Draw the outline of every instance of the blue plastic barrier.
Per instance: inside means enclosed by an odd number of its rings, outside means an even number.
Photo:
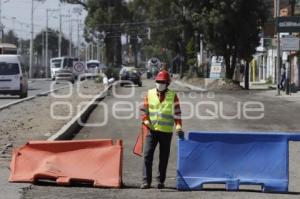
[[[178,190],[201,190],[204,184],[225,184],[226,190],[238,190],[240,185],[261,185],[264,192],[288,192],[289,162],[289,141],[300,141],[300,134],[295,133],[275,132],[277,133],[260,132],[189,132],[187,140],[178,140],[177,187]]]

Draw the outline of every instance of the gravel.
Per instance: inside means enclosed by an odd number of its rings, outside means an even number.
[[[184,78],[183,81],[194,86],[200,86],[200,87],[208,89],[209,91],[230,90],[228,91],[235,90],[243,90],[243,86],[242,88],[239,84],[236,84],[232,82],[227,82],[221,79],[217,79],[199,78],[190,78],[188,79]]]
[[[54,134],[65,124],[70,121],[72,117],[76,115],[78,111],[78,105],[82,103],[87,103],[96,95],[102,91],[103,87],[102,85],[91,80],[88,80],[72,86],[73,91],[68,97],[62,98],[56,97],[68,94],[71,90],[68,88],[64,88],[46,96],[38,97],[32,100],[21,103],[0,111],[0,152],[3,154],[10,154],[11,152],[12,146],[18,147],[30,140],[45,140],[49,137]],[[56,119],[51,116],[51,107],[54,116],[64,117],[64,119]],[[69,111],[71,106],[74,111]],[[81,96],[78,91],[78,90],[82,92]],[[55,102],[57,105],[54,106]],[[58,103],[64,103],[62,104],[57,104]]]

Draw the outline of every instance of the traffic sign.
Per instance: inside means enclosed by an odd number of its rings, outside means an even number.
[[[73,63],[73,70],[75,74],[83,74],[85,71],[85,64],[83,62],[77,61]]]
[[[287,17],[277,17],[277,32],[300,32],[300,17],[296,16],[291,16]]]
[[[299,49],[299,45],[300,39],[297,37],[291,36],[288,36],[281,38],[281,49],[284,51],[298,51]]]

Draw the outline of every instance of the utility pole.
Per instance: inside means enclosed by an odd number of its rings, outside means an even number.
[[[81,22],[78,17],[78,21],[77,34],[77,55],[80,62],[80,26]]]
[[[33,45],[34,29],[33,19],[34,15],[33,17],[34,7],[34,0],[31,0],[31,32],[30,47],[30,59],[29,63],[30,61],[29,66],[29,78],[32,78],[32,74],[33,60]]]
[[[44,31],[40,32],[42,33],[42,59],[41,64],[43,67],[43,64],[45,68],[46,68],[44,64],[45,64],[45,32]]]
[[[62,18],[61,3],[59,3],[59,34],[58,49],[58,57],[61,57],[61,53],[62,55],[61,51],[62,35]]]
[[[69,56],[72,57],[72,23],[71,12],[70,9],[68,13],[69,13],[70,27],[70,32],[69,35],[70,33],[69,38],[70,38],[69,41]]]
[[[49,76],[48,72],[49,73],[48,69],[49,71],[48,60],[48,27],[49,13],[49,9],[47,9],[46,12],[46,45],[45,49],[46,47],[45,54],[45,60],[46,74],[46,78],[50,77]]]
[[[16,33],[15,30],[15,25],[16,17],[12,17],[11,19],[12,19],[13,28],[12,29],[14,33]]]
[[[21,36],[18,41],[19,44],[18,49],[18,54],[22,54],[22,41]],[[23,23],[20,23],[21,27],[21,30],[23,30]]]
[[[280,95],[280,90],[279,86],[280,80],[280,75],[281,61],[280,44],[280,34],[278,30],[277,32],[277,72],[276,70],[277,76],[277,95]],[[280,0],[276,0],[276,17],[278,18],[280,14]]]
[[[0,0],[0,23],[2,26],[2,0]]]
[[[94,42],[92,40],[91,45],[91,59],[94,60]]]
[[[1,41],[0,39],[1,43],[3,39],[3,31],[2,18],[2,0],[0,0],[0,25],[1,37]]]
[[[200,67],[203,63],[203,35],[201,34],[199,35],[200,41]]]
[[[45,44],[46,42],[45,53],[45,60],[46,74],[46,78],[50,77],[49,76],[49,51],[48,53],[49,45],[49,35],[48,37],[49,33],[49,13],[52,12],[56,12],[59,10],[57,9],[47,9],[46,12],[46,39],[44,40],[46,40]]]
[[[183,76],[183,66],[184,62],[183,64],[184,60],[183,49],[183,45],[185,41],[185,30],[183,27],[181,35],[180,48],[180,71],[179,75],[180,73],[180,78],[184,77]],[[182,8],[182,14],[185,22],[186,10],[186,9],[184,5]]]
[[[80,8],[75,8],[72,10],[74,11],[72,12],[77,14],[77,24],[78,22],[77,27],[77,48],[76,55],[78,58],[80,62],[80,30],[81,22],[79,18],[79,15],[81,15],[82,11]]]
[[[97,54],[96,58],[99,62],[100,60],[100,33],[97,33]]]
[[[97,44],[97,60],[100,61],[100,43],[98,39]]]
[[[2,0],[0,0],[0,33],[1,37],[0,38],[0,42],[3,42],[4,28],[5,27],[2,23],[2,6],[3,4]],[[10,1],[9,0],[7,0],[3,3],[6,3]]]
[[[88,61],[88,49],[89,45],[87,44],[86,43],[85,50],[85,61]]]

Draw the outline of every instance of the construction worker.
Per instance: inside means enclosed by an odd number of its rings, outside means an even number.
[[[152,177],[152,168],[154,152],[158,143],[160,145],[159,150],[159,169],[157,179],[158,183],[156,188],[161,189],[165,187],[164,183],[166,178],[166,172],[169,158],[171,142],[173,131],[174,125],[175,123],[176,132],[180,139],[184,139],[184,133],[182,129],[181,113],[179,101],[177,96],[175,92],[168,89],[170,82],[170,76],[168,72],[163,70],[158,73],[155,79],[156,83],[156,88],[149,90],[147,94],[144,98],[144,108],[143,106],[144,113],[142,116],[143,124],[147,126],[149,130],[145,140],[144,158],[143,171],[143,182],[140,189],[147,189],[151,187]]]

